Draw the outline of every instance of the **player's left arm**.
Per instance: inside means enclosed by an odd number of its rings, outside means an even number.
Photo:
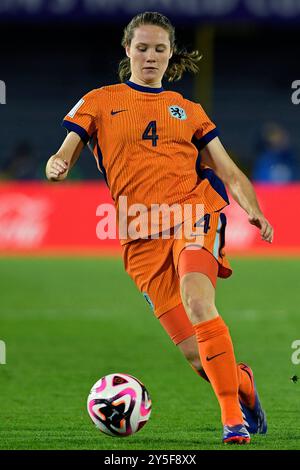
[[[214,137],[204,148],[201,152],[202,159],[202,163],[213,169],[217,175],[224,183],[228,188],[231,194],[238,204],[247,212],[249,222],[259,228],[262,239],[270,243],[273,241],[273,228],[264,215],[261,210],[252,184],[246,176],[232,160],[223,146],[218,137]]]

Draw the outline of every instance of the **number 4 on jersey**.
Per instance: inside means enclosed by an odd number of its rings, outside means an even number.
[[[152,142],[152,146],[157,146],[157,141],[159,137],[156,132],[156,121],[150,121],[145,130],[142,136],[142,139],[145,140],[151,140]]]
[[[207,234],[208,230],[211,228],[209,224],[210,220],[210,214],[208,213],[206,214],[194,224],[194,227],[200,227],[203,229],[203,233],[206,234]]]

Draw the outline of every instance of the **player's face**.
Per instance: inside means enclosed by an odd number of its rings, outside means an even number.
[[[131,75],[130,80],[138,84],[154,86],[160,87],[162,78],[168,66],[169,60],[172,55],[169,35],[167,31],[158,26],[152,25],[143,25],[135,29],[133,38],[130,45],[126,47],[126,55],[130,58],[131,70]]]

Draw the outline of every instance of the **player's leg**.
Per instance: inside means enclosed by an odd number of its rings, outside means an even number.
[[[192,242],[185,240],[180,240],[175,244],[173,249],[174,255],[174,263],[180,278],[185,274],[190,274],[199,272],[206,277],[206,284],[209,280],[215,289],[217,276],[225,278],[231,275],[231,269],[224,252],[225,240],[226,216],[221,213],[207,214],[206,220],[209,222],[204,226],[199,238],[197,235]],[[238,382],[239,400],[248,431],[252,433],[259,433],[263,434],[267,432],[267,423],[265,413],[261,406],[254,382],[253,373],[250,367],[240,362],[236,367]],[[205,310],[207,306],[207,299],[204,294],[200,308]],[[213,290],[213,304],[210,310],[212,313],[211,319],[215,315],[214,308],[214,288]],[[192,249],[190,253],[188,248],[194,248],[199,246],[199,239],[204,245],[197,250]],[[191,282],[190,287],[194,293],[194,287]],[[203,364],[204,371],[206,369],[205,362]],[[180,256],[183,251],[185,253],[182,257]],[[202,322],[206,318],[202,316]],[[204,376],[201,372],[199,375]]]
[[[202,366],[199,354],[198,347],[194,332],[194,329],[185,311],[181,302],[180,304],[167,311],[159,317],[159,321],[173,342],[179,349],[197,374],[208,381],[207,377]],[[177,276],[174,276],[174,284],[178,284],[178,294],[180,291],[179,282]]]
[[[198,375],[209,383],[209,380],[202,366],[199,354],[198,345],[194,332],[193,326],[188,317],[182,304],[181,303],[159,317],[161,324],[173,342],[183,354],[193,369]],[[250,367],[243,363],[236,364],[239,387],[239,400],[245,420],[245,426],[250,434],[258,433],[265,434],[267,431],[267,426],[266,417],[261,405],[255,386],[253,373]],[[174,282],[178,282],[177,277]]]
[[[218,270],[218,263],[210,253],[204,249],[189,250],[184,248],[180,254],[178,265],[182,301],[186,312],[193,326],[198,345],[201,362],[217,397],[220,405],[224,430],[223,442],[249,442],[250,438],[243,424],[243,418],[239,403],[239,385],[234,352],[229,330],[217,311],[215,304],[215,286]],[[197,264],[199,268],[197,273]]]
[[[201,273],[192,272],[183,274],[180,279],[182,298],[183,304],[194,328],[199,350],[199,354],[205,371],[211,383],[219,401],[222,413],[222,418],[223,424],[232,425],[241,424],[243,421],[238,399],[238,378],[236,368],[236,363],[232,344],[228,329],[223,320],[219,315],[215,305],[215,293],[213,285],[207,276]],[[186,256],[183,250],[181,256]]]
[[[160,322],[172,341],[178,348],[196,373],[209,383],[209,380],[202,366],[199,354],[198,345],[193,326],[185,311],[182,303],[172,309],[166,312],[161,316],[159,318]],[[248,366],[243,363],[239,363],[237,366],[237,370],[239,386],[239,397],[245,404],[251,408],[254,408],[254,400],[255,396],[252,377]]]

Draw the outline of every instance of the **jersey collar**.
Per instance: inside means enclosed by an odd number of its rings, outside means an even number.
[[[125,82],[128,86],[136,90],[141,92],[154,93],[160,93],[164,91],[164,89],[163,87],[159,88],[153,88],[139,85],[132,82],[128,80],[128,81]]]

